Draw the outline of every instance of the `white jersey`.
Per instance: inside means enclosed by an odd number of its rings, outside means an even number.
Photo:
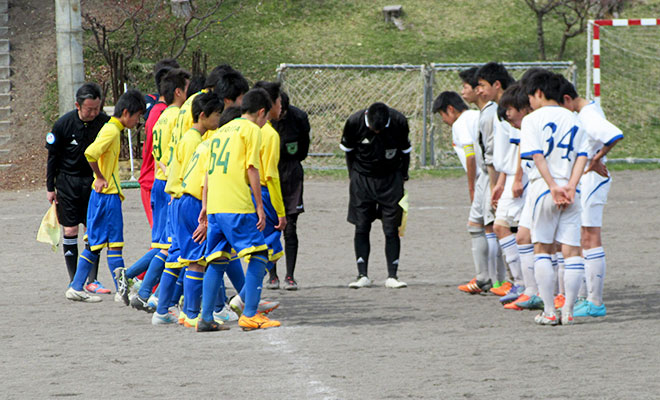
[[[514,175],[517,169],[518,147],[515,140],[517,140],[514,133],[514,142],[511,141],[512,136],[512,132],[515,128],[510,125],[507,121],[502,121],[496,120],[494,123],[494,132],[493,165],[496,171],[501,172],[507,175]]]
[[[482,170],[486,172],[486,166],[493,165],[493,154],[494,140],[493,133],[495,122],[497,119],[497,104],[490,100],[480,111],[479,122],[479,128],[478,145],[480,151],[475,153],[480,156],[484,162],[482,164]]]
[[[521,158],[531,160],[534,154],[541,154],[545,157],[551,176],[556,179],[569,181],[576,158],[580,156],[587,156],[587,146],[586,135],[575,114],[562,107],[556,106],[544,106],[523,117],[521,129]],[[536,168],[529,173],[529,180],[541,178],[540,172]]]
[[[478,133],[479,111],[473,110],[465,110],[455,121],[452,126],[452,141],[453,147],[464,169],[467,171],[465,151],[464,152],[464,147],[470,145],[475,147],[478,146]],[[479,157],[475,157],[478,176],[482,161]]]
[[[580,122],[587,134],[588,154],[589,159],[593,158],[604,146],[607,146],[618,140],[623,138],[622,132],[618,127],[607,121],[603,112],[599,104],[593,101],[582,108],[578,114],[578,118]],[[603,159],[603,162],[607,161]]]

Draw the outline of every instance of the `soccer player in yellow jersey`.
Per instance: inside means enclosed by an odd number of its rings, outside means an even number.
[[[259,153],[261,142],[261,128],[266,122],[272,105],[268,93],[261,89],[254,89],[246,93],[242,102],[242,117],[234,120],[220,128],[210,139],[208,169],[203,198],[203,207],[200,213],[200,222],[208,221],[206,259],[209,264],[204,277],[201,316],[197,324],[197,332],[218,330],[220,325],[213,320],[213,311],[222,277],[233,247],[239,257],[250,256],[245,282],[245,308],[238,323],[244,330],[248,330],[280,326],[279,322],[271,320],[257,312],[261,291],[261,285],[268,260],[268,249],[262,232],[266,223],[266,219],[262,200],[259,170],[260,166]],[[251,197],[251,190],[254,195],[254,204]]]
[[[131,306],[136,309],[150,312],[154,312],[154,307],[147,304],[148,299],[153,287],[157,284],[164,268],[167,255],[167,250],[170,246],[167,224],[167,215],[168,205],[171,200],[171,196],[165,192],[167,177],[167,166],[171,160],[172,155],[169,145],[179,108],[186,101],[186,92],[189,82],[190,74],[182,69],[172,69],[164,76],[161,82],[160,91],[169,107],[164,110],[153,128],[153,151],[155,166],[155,178],[151,193],[151,200],[153,215],[152,240],[151,248],[158,248],[162,250],[154,256],[150,263],[137,296],[133,297],[130,301]],[[121,282],[120,286],[124,287],[123,281],[126,280],[120,276]],[[126,294],[122,293],[125,302],[127,298]]]
[[[79,257],[77,270],[73,280],[65,295],[67,299],[75,301],[92,302],[100,302],[101,298],[97,296],[91,296],[83,290],[83,285],[93,264],[97,261],[102,248],[108,247],[108,264],[111,271],[124,266],[122,255],[123,239],[123,220],[121,208],[121,202],[124,198],[120,187],[118,162],[120,147],[120,136],[124,128],[132,129],[136,126],[146,108],[143,96],[138,90],[129,90],[121,96],[115,106],[114,115],[100,130],[95,141],[85,150],[85,156],[94,172],[95,178],[87,212],[87,226],[88,246]]]
[[[202,142],[202,135],[208,130],[217,129],[223,105],[214,93],[203,93],[195,97],[192,105],[193,125],[183,136],[176,147],[170,166],[166,190],[173,198],[170,207],[170,225],[172,229],[172,245],[169,252],[166,267],[161,276],[159,301],[156,311],[152,317],[152,324],[156,325],[176,323],[178,318],[170,307],[179,300],[174,296],[176,283],[183,264],[188,265],[187,279],[184,280],[187,305],[197,305],[195,313],[185,312],[189,319],[194,319],[199,311],[204,266],[203,257],[205,247],[202,239],[205,235],[206,226],[198,226],[198,218],[201,210],[202,186],[206,171],[203,167],[208,157],[206,150],[209,145],[198,147]],[[193,237],[197,238],[201,243],[195,242]]]

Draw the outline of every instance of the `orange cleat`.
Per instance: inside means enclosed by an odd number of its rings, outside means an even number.
[[[475,277],[467,283],[462,285],[460,285],[458,286],[458,290],[468,293],[472,293],[471,292],[468,287],[476,283],[476,277]]]
[[[507,294],[510,289],[511,289],[512,285],[510,282],[507,281],[503,283],[503,284],[496,288],[492,288],[491,287],[490,292],[498,296],[503,296]]]
[[[558,294],[554,299],[554,305],[556,309],[560,309],[564,306],[565,302],[565,296],[562,294]]]
[[[280,327],[280,322],[275,320],[271,320],[267,317],[261,313],[257,313],[252,317],[247,317],[243,315],[239,318],[238,325],[245,331],[249,331],[259,329],[264,329],[272,327]]]
[[[528,296],[524,294],[523,294],[518,297],[518,299],[513,302],[509,303],[505,305],[504,306],[505,309],[518,310],[524,310],[520,307],[516,305],[516,303],[530,300],[530,296]]]

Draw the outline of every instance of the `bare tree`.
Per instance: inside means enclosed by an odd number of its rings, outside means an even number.
[[[562,0],[523,0],[534,13],[536,17],[537,33],[537,42],[539,53],[540,60],[546,60],[546,55],[544,29],[544,18],[553,10],[561,4]]]

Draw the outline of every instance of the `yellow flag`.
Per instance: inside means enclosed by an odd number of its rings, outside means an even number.
[[[54,250],[55,252],[60,241],[60,226],[57,218],[56,207],[54,201],[43,218],[37,234],[37,241],[49,244],[51,244],[53,252]]]
[[[401,224],[399,228],[399,236],[402,237],[404,236],[406,227],[408,214],[409,204],[409,198],[408,191],[404,189],[404,195],[398,204],[402,209],[403,210]]]

